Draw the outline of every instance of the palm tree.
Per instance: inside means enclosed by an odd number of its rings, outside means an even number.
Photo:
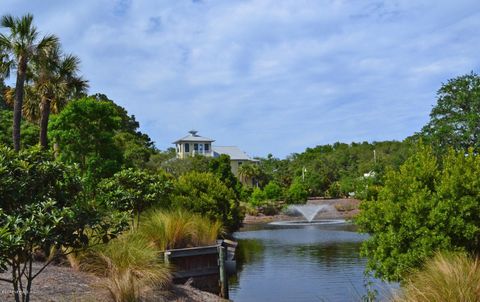
[[[51,112],[58,113],[66,104],[71,99],[79,96],[85,94],[89,83],[77,74],[80,62],[79,58],[73,55],[63,55],[58,46],[43,54],[36,57],[32,65],[32,90],[27,90],[26,103],[32,104],[28,111],[32,112],[39,107],[39,114],[40,134],[39,141],[42,148],[48,148],[48,143],[47,134],[49,117]],[[35,117],[34,112],[30,116]]]
[[[260,169],[257,164],[247,163],[245,164],[244,164],[239,167],[238,174],[242,183],[250,185],[254,185],[258,186],[258,182],[257,179],[261,173]]]
[[[9,15],[4,15],[1,19],[0,25],[10,30],[8,35],[0,34],[0,52],[8,57],[7,61],[15,63],[8,68],[17,68],[15,91],[13,127],[13,136],[14,150],[20,151],[20,129],[22,113],[22,109],[24,96],[24,86],[26,78],[27,67],[31,58],[40,53],[47,51],[58,44],[58,38],[52,35],[45,36],[38,41],[38,32],[36,27],[32,25],[34,15],[28,14],[20,18]]]

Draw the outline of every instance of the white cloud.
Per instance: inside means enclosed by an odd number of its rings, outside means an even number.
[[[265,155],[270,152],[281,157],[313,146],[337,141],[401,139],[419,130],[426,121],[440,84],[449,78],[479,69],[480,61],[475,45],[480,45],[480,37],[475,33],[480,24],[479,4],[476,0],[415,2],[411,1],[327,1],[305,0],[288,1],[268,0],[224,1],[114,1],[48,1],[49,5],[27,1],[6,0],[2,6],[5,11],[17,15],[33,12],[41,31],[59,34],[66,50],[81,56],[84,75],[91,81],[92,92],[102,92],[115,100],[138,118],[144,130],[163,148],[192,128],[200,130],[202,134],[215,138],[220,145],[236,144],[253,155]]]

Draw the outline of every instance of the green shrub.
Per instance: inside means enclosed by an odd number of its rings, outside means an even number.
[[[375,200],[362,202],[360,212],[356,222],[361,226],[361,230],[372,235],[363,243],[362,253],[369,258],[368,267],[376,272],[377,276],[392,280],[401,280],[410,268],[421,266],[424,261],[432,256],[437,250],[477,252],[480,244],[480,204],[479,200],[480,192],[480,156],[472,152],[468,153],[451,151],[442,160],[441,166],[429,146],[420,145],[416,153],[401,166],[399,171],[391,171],[386,174],[384,186]]]
[[[251,195],[250,202],[253,206],[260,206],[264,200],[265,201],[267,199],[266,195],[264,191],[257,187],[253,190],[253,191]]]
[[[421,269],[412,273],[403,285],[398,295],[392,301],[424,302],[435,301],[461,302],[466,301],[480,301],[480,263],[478,259],[473,259],[462,253],[439,253],[432,259],[428,260]]]
[[[263,214],[268,216],[272,216],[278,214],[281,210],[283,206],[279,203],[274,201],[264,201],[258,209],[259,212]]]
[[[336,181],[331,184],[325,193],[325,197],[332,198],[334,198],[339,197],[343,195],[341,184],[340,182]]]
[[[230,231],[236,230],[241,224],[244,215],[240,212],[239,201],[232,189],[228,188],[222,181],[210,173],[206,173],[190,172],[180,177],[176,183],[175,193],[173,199],[173,205],[200,214],[209,218],[214,221],[219,219],[225,227]]]
[[[36,276],[32,268],[35,253],[39,249],[48,252],[54,246],[61,256],[64,249],[72,251],[84,248],[93,240],[102,240],[107,241],[118,233],[124,226],[124,222],[112,220],[107,223],[104,211],[81,198],[82,184],[76,169],[54,160],[53,155],[38,148],[16,152],[8,148],[0,147],[0,270],[5,270],[10,266],[12,277],[10,281],[14,289],[15,300],[28,301],[33,280]],[[43,263],[45,268],[51,261]],[[88,236],[87,231],[91,231],[92,236]]]
[[[283,191],[281,187],[275,182],[271,181],[265,186],[263,190],[265,194],[266,199],[276,201],[274,200],[278,200],[282,199],[283,195]]]
[[[115,210],[125,211],[131,213],[132,217],[137,217],[137,226],[139,222],[140,213],[146,209],[153,206],[167,208],[170,206],[170,200],[173,189],[173,177],[163,172],[151,173],[145,171],[132,169],[130,168],[116,173],[113,177],[103,180],[98,187],[97,199],[106,204]]]
[[[286,196],[286,202],[290,204],[299,203],[304,203],[307,201],[308,197],[308,193],[307,189],[300,179],[295,179],[287,191]]]

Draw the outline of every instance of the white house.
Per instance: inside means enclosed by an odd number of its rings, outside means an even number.
[[[238,177],[238,170],[241,165],[247,163],[254,163],[259,161],[253,159],[244,152],[235,146],[213,146],[212,144],[215,140],[205,137],[200,136],[196,130],[191,130],[188,135],[177,140],[173,143],[176,147],[176,157],[182,159],[188,157],[188,156],[201,155],[209,157],[217,157],[223,154],[229,155],[231,162],[231,169],[233,174]]]
[[[188,131],[190,134],[172,143],[176,145],[176,152],[177,158],[182,158],[182,159],[186,157],[191,156],[198,154],[210,157],[213,157],[212,144],[215,140],[205,137],[199,136],[195,130]]]

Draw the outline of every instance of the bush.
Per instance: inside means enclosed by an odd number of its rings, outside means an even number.
[[[91,239],[107,241],[118,233],[124,226],[123,220],[105,220],[103,211],[79,197],[82,187],[77,170],[54,160],[53,155],[36,148],[17,153],[7,148],[0,148],[0,270],[11,268],[12,278],[10,282],[13,286],[16,301],[28,301],[33,280],[43,269],[35,274],[32,270],[32,264],[36,250],[49,251],[53,247],[61,253],[65,248],[72,251],[87,247]],[[52,257],[50,261],[43,264],[45,268],[56,257]],[[90,231],[91,237],[87,236]]]
[[[275,182],[271,181],[265,186],[263,190],[265,194],[266,199],[276,201],[274,200],[278,200],[282,199],[283,195],[283,191],[281,187]]]
[[[183,208],[207,217],[214,221],[219,219],[225,227],[230,231],[238,229],[241,224],[243,217],[239,207],[239,201],[232,189],[227,188],[223,182],[210,173],[206,173],[190,172],[180,177],[176,183],[175,194],[173,198],[173,205],[177,207]]]
[[[325,193],[325,197],[332,198],[341,197],[339,196],[343,195],[341,184],[340,182],[336,181],[331,184]]]
[[[173,177],[165,173],[159,172],[154,174],[139,170],[127,169],[117,173],[111,178],[103,180],[98,187],[97,199],[104,203],[113,209],[131,213],[132,219],[137,216],[137,227],[139,222],[140,213],[146,209],[153,206],[168,208],[170,205],[170,196],[173,190]]]
[[[451,151],[443,158],[441,167],[430,147],[420,145],[416,153],[401,166],[399,171],[391,171],[386,174],[384,187],[380,191],[376,200],[362,202],[360,212],[356,221],[364,232],[373,235],[363,243],[362,254],[369,257],[368,267],[376,272],[376,276],[391,280],[401,280],[410,268],[421,266],[423,262],[434,254],[438,250],[463,250],[469,252],[476,252],[480,243],[480,199],[480,183],[477,178],[480,173],[480,156],[472,152],[468,153]]]
[[[266,195],[264,191],[257,187],[253,190],[253,191],[251,195],[250,202],[253,206],[259,206],[267,199]]]
[[[308,198],[308,193],[307,189],[303,183],[299,179],[295,179],[287,191],[286,196],[286,201],[288,204],[301,203],[306,203],[306,202]]]
[[[397,301],[423,302],[434,301],[463,301],[480,301],[480,263],[477,259],[473,259],[462,253],[438,253],[434,258],[427,261],[422,269],[415,272],[408,277],[399,294],[392,300]]]

